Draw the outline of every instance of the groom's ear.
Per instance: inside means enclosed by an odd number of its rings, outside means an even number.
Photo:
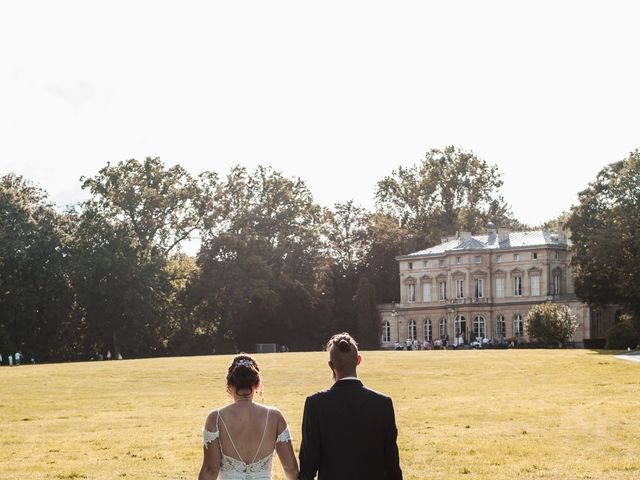
[[[356,366],[359,366],[361,362],[362,359],[360,355],[358,355],[357,358]]]
[[[333,361],[328,361],[328,365],[329,367],[332,371],[334,370],[334,366],[332,362]]]

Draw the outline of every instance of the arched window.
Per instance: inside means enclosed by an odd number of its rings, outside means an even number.
[[[408,338],[411,340],[416,340],[417,338],[417,330],[416,321],[414,320],[410,320],[408,330]]]
[[[390,342],[391,340],[391,326],[389,321],[384,321],[382,325],[382,342]]]
[[[486,337],[485,319],[482,316],[478,315],[474,317],[473,330],[473,334],[474,340],[480,341]]]
[[[439,323],[439,335],[442,339],[443,338],[447,335],[447,322],[446,318],[442,318]]]
[[[432,323],[430,319],[425,319],[423,324],[424,340],[428,341],[432,340]]]
[[[522,317],[519,313],[514,316],[513,323],[513,335],[519,339],[517,340],[521,340],[524,336],[523,322]]]
[[[496,319],[496,335],[498,340],[501,341],[506,337],[506,324],[505,319],[503,315],[498,315]]]

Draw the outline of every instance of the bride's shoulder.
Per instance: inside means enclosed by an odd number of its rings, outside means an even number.
[[[264,407],[268,410],[270,418],[274,418],[278,420],[278,422],[283,421],[285,420],[284,416],[280,409],[274,406],[272,406],[264,405]]]
[[[219,412],[223,409],[215,409],[211,411],[210,411],[206,418],[204,429],[210,431],[216,431],[217,419]]]

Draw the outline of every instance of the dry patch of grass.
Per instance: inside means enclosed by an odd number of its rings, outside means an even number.
[[[510,350],[506,351],[364,352],[359,374],[367,386],[392,395],[396,410],[402,464],[406,479],[633,479],[640,478],[640,365],[590,351]],[[229,401],[224,390],[224,376],[230,357],[219,356],[26,366],[0,369],[0,476],[4,479],[195,479],[201,462],[200,429],[208,411]],[[298,449],[302,408],[307,394],[331,385],[325,354],[319,353],[257,355],[264,375],[265,402],[279,407],[288,419]],[[280,467],[276,460],[274,478],[283,479]]]

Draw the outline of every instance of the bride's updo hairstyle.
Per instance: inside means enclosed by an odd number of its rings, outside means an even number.
[[[235,391],[248,389],[250,390],[259,385],[261,380],[259,372],[259,367],[255,359],[249,355],[244,353],[235,356],[228,370],[226,381],[228,391],[232,386],[237,390]]]

